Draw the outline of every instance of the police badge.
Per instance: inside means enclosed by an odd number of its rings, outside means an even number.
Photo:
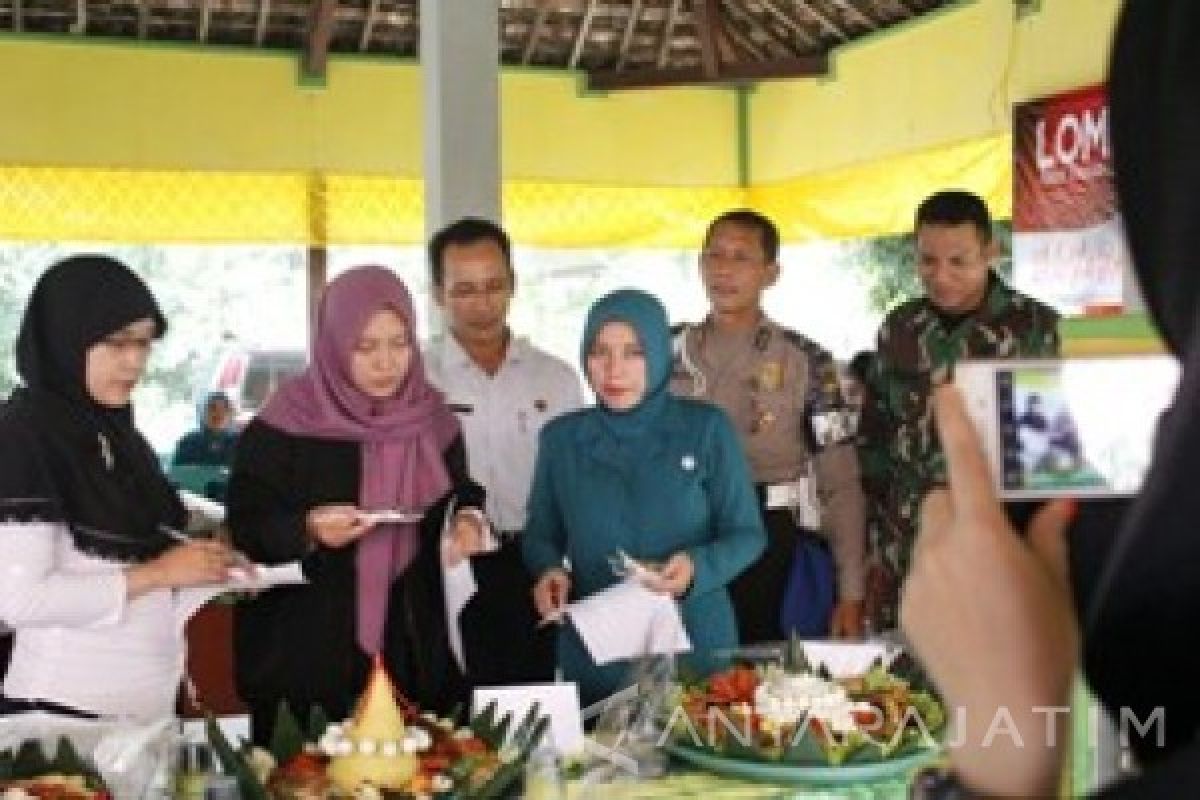
[[[764,361],[759,368],[755,381],[755,385],[758,390],[764,392],[778,391],[782,387],[783,381],[783,364],[778,361]]]

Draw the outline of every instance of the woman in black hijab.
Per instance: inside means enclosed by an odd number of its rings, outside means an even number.
[[[1055,795],[1063,741],[1046,741],[1048,708],[1067,705],[1071,677],[1081,661],[1092,690],[1128,735],[1141,771],[1097,793],[1102,798],[1200,798],[1200,649],[1191,642],[1200,621],[1200,498],[1195,477],[1200,471],[1200,268],[1200,46],[1200,4],[1194,0],[1126,0],[1113,49],[1109,91],[1118,194],[1134,264],[1151,316],[1184,371],[1173,405],[1159,424],[1153,463],[1144,487],[1115,536],[1094,590],[1074,609],[1068,584],[1066,530],[1074,513],[1070,502],[1049,504],[1032,522],[1027,548],[1008,527],[991,492],[979,448],[956,391],[940,390],[937,419],[950,466],[951,491],[926,498],[914,566],[906,588],[901,617],[907,634],[951,705],[973,712],[1007,709],[1010,723],[987,748],[974,739],[995,715],[968,724],[967,744],[950,752],[962,783],[951,797]],[[1009,747],[1013,729],[1023,737],[1022,746]],[[1076,546],[1085,535],[1103,532],[1079,530],[1072,534]]]
[[[143,371],[152,342],[165,332],[166,322],[145,284],[121,263],[103,256],[77,256],[50,267],[37,282],[25,312],[16,344],[18,370],[23,382],[0,410],[0,621],[15,630],[15,645],[0,694],[0,728],[38,722],[46,714],[80,717],[121,716],[152,719],[172,714],[183,663],[183,621],[214,590],[170,591],[184,587],[212,586],[227,580],[231,551],[218,543],[177,543],[175,532],[187,521],[184,509],[162,473],[154,452],[134,427],[130,396]]]

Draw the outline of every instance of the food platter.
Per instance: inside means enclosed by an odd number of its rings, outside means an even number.
[[[783,663],[758,664],[740,663],[698,680],[677,683],[664,727],[666,748],[677,759],[724,776],[780,784],[843,785],[901,778],[940,756],[939,739],[947,718],[940,700],[911,662],[878,659],[834,676],[823,662],[815,668],[800,654]]]
[[[840,786],[878,782],[893,779],[907,778],[912,772],[938,758],[938,751],[931,749],[925,749],[871,763],[846,763],[836,766],[802,765],[759,761],[721,755],[706,748],[698,748],[682,743],[670,743],[665,747],[671,755],[682,761],[722,776],[774,784],[826,786]]]

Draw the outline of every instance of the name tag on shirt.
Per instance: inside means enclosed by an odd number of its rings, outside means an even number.
[[[813,414],[810,419],[812,427],[813,437],[818,448],[823,449],[840,444],[849,440],[855,435],[857,426],[855,416],[849,411],[836,410]]]
[[[801,478],[794,481],[768,485],[766,495],[766,508],[770,510],[789,509],[795,513],[797,524],[802,527],[814,530],[820,529],[821,517],[820,506],[813,488],[812,482],[807,478]]]

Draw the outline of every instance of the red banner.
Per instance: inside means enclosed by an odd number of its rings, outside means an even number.
[[[1093,87],[1019,104],[1014,111],[1014,155],[1013,256],[1014,284],[1068,313],[1120,310],[1122,300],[1122,279],[1128,259],[1117,211],[1112,169],[1107,98],[1103,87]]]

